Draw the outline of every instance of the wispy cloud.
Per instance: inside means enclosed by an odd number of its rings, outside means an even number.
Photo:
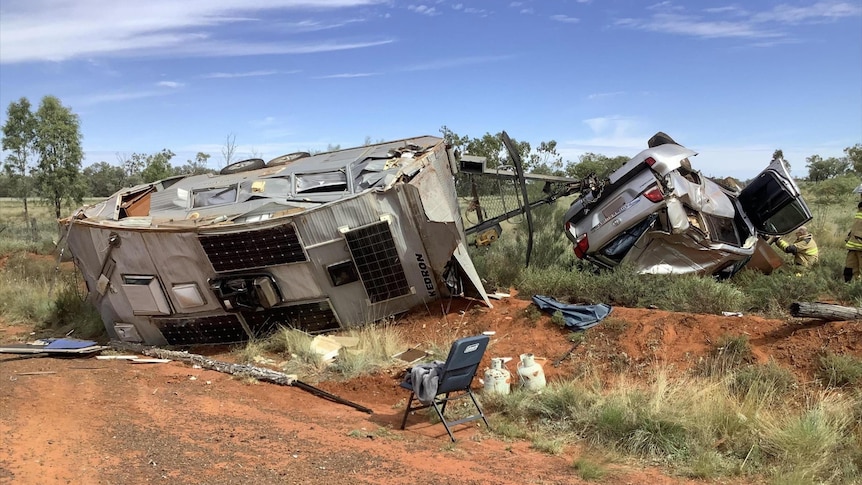
[[[365,22],[365,19],[357,18],[349,19],[332,22],[326,22],[318,20],[310,19],[294,22],[282,23],[274,25],[274,28],[283,29],[287,29],[293,32],[314,32],[335,29],[356,23]]]
[[[217,72],[206,74],[200,77],[206,78],[217,79],[244,78],[251,77],[269,76],[281,73],[288,74],[299,72],[300,71],[285,71],[285,72],[274,70],[253,70],[255,71],[235,72]]]
[[[587,152],[602,153],[610,156],[625,155],[632,156],[646,147],[646,142],[650,135],[646,135],[643,121],[637,118],[618,115],[613,115],[582,120],[589,129],[590,135],[585,138],[567,140],[560,144],[559,152],[570,160],[575,160],[582,154]]]
[[[615,21],[615,26],[669,34],[673,34],[704,38],[740,38],[758,40],[758,45],[766,46],[790,42],[779,40],[790,38],[788,28],[796,24],[829,22],[844,18],[862,16],[862,5],[838,1],[822,1],[806,6],[799,7],[783,4],[764,11],[752,12],[733,6],[707,8],[697,12],[690,12],[668,0],[646,7],[651,13],[647,18],[620,18]]]
[[[318,42],[293,43],[289,41],[290,30],[273,31],[260,42],[239,44],[232,42],[233,31],[230,27],[276,13],[345,9],[387,3],[383,0],[222,0],[197,1],[151,0],[144,2],[133,0],[115,0],[111,2],[96,0],[30,0],[17,2],[4,2],[0,23],[0,63],[6,64],[37,61],[53,61],[104,56],[125,57],[148,56],[200,56],[304,53],[369,47],[389,42],[377,40],[343,41],[324,39]],[[309,29],[322,27],[309,24]]]
[[[380,75],[380,73],[341,73],[337,74],[327,75],[315,77],[315,79],[330,79],[351,78],[355,78],[375,76]]]
[[[587,99],[592,100],[614,97],[626,94],[624,91],[617,91],[613,92],[608,92],[588,94]]]
[[[758,22],[777,22],[791,24],[810,22],[832,21],[837,19],[862,15],[862,4],[856,3],[828,1],[822,1],[811,5],[798,7],[783,4],[775,7],[771,10],[754,15],[752,20]]]
[[[403,67],[401,70],[406,71],[420,71],[446,69],[471,65],[503,61],[511,58],[511,56],[505,55],[499,56],[481,56],[457,58],[432,60],[421,64]]]
[[[558,14],[556,15],[552,15],[551,18],[552,20],[564,23],[579,23],[581,19],[574,17],[570,17],[566,15]]]
[[[157,86],[170,88],[174,89],[182,87],[186,84],[184,83],[173,81],[161,81],[157,83]]]
[[[72,98],[70,104],[74,106],[90,106],[98,104],[127,101],[148,98],[165,96],[173,94],[177,91],[160,89],[161,90],[139,90],[117,91],[106,93],[99,93]]]
[[[412,5],[408,6],[408,10],[412,11],[419,14],[431,16],[435,16],[439,14],[435,7],[431,7],[424,5]]]

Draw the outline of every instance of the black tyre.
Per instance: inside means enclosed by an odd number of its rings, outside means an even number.
[[[266,163],[266,166],[269,167],[285,165],[294,161],[311,156],[310,152],[294,152],[274,158]]]
[[[219,173],[223,175],[233,174],[263,168],[266,166],[262,158],[253,158],[232,163],[221,169]]]

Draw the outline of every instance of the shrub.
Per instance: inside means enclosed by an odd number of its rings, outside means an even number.
[[[751,365],[740,368],[731,377],[729,387],[737,394],[743,396],[750,394],[754,394],[756,398],[770,400],[782,397],[796,386],[796,379],[790,371],[771,361],[764,365]]]
[[[853,435],[853,404],[845,397],[835,394],[825,394],[801,413],[779,413],[774,419],[764,422],[762,438],[764,449],[772,458],[785,464],[781,471],[786,474],[790,468],[796,474],[809,478],[811,482],[827,479],[836,483],[858,475],[858,471],[852,467],[844,467],[848,463],[858,462],[862,447]]]
[[[819,357],[819,364],[817,370],[818,375],[828,386],[833,387],[850,386],[858,384],[862,384],[862,360],[850,355],[835,354],[831,352],[827,352]]]
[[[601,480],[607,473],[606,469],[600,464],[594,461],[584,457],[579,457],[572,462],[572,467],[577,473],[580,478],[589,481]]]
[[[735,369],[750,361],[753,357],[748,337],[743,335],[739,336],[723,335],[713,347],[710,353],[704,360],[699,363],[698,369],[700,374],[704,376],[719,377],[723,377]]]
[[[106,340],[107,336],[104,324],[98,311],[84,296],[76,286],[74,280],[65,282],[61,287],[46,323],[49,328],[60,329],[67,334],[72,333],[75,338],[98,339]]]

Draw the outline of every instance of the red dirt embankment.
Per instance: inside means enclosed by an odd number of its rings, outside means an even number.
[[[474,424],[456,430],[457,444],[451,445],[442,426],[414,416],[405,432],[398,430],[407,392],[400,388],[398,372],[385,372],[348,381],[319,383],[320,388],[375,410],[372,416],[293,388],[258,384],[176,362],[153,365],[91,359],[23,358],[0,354],[0,483],[33,484],[203,483],[208,484],[331,483],[544,484],[581,483],[570,463],[583,451],[574,445],[557,457],[541,453],[522,441],[506,442],[489,436]],[[470,300],[445,301],[440,308],[402,316],[398,324],[415,343],[444,342],[489,330],[495,331],[485,357],[514,357],[527,351],[548,359],[543,366],[549,381],[576,374],[586,363],[608,372],[625,368],[644,372],[660,364],[681,371],[697,363],[723,335],[747,335],[758,361],[774,360],[794,372],[804,382],[812,378],[819,353],[824,350],[862,356],[862,326],[854,322],[811,322],[772,320],[753,316],[731,317],[678,313],[644,309],[615,308],[609,318],[588,332],[588,339],[557,367],[550,365],[572,348],[566,331],[552,324],[547,316],[532,320],[525,310],[531,302],[514,298],[496,302],[492,310]],[[601,484],[690,483],[657,470],[616,463]],[[30,329],[0,323],[0,342],[10,342]]]

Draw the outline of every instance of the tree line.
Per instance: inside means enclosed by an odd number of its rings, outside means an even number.
[[[23,200],[25,216],[29,219],[28,206],[35,198],[52,205],[58,218],[62,216],[62,206],[82,203],[83,197],[107,197],[122,188],[155,181],[181,174],[200,174],[212,172],[208,167],[209,154],[198,152],[194,159],[179,165],[172,164],[175,155],[169,148],[150,154],[117,155],[116,164],[100,161],[82,169],[83,155],[79,117],[54,96],[43,96],[35,112],[26,96],[10,103],[7,109],[7,118],[2,128],[2,149],[6,154],[0,179],[0,197],[15,197]],[[528,142],[513,141],[527,172],[570,177],[580,179],[592,173],[602,179],[629,160],[624,156],[610,157],[593,153],[582,154],[577,161],[563,161],[554,140],[544,141],[534,148]],[[807,158],[808,180],[816,182],[862,175],[862,143],[844,149],[845,156],[825,158],[815,154]],[[487,133],[478,139],[460,135],[443,125],[440,131],[449,144],[465,153],[487,157],[487,168],[503,167],[510,163],[499,133]],[[222,154],[227,164],[231,163],[236,148],[234,135],[228,135]],[[783,159],[783,152],[778,148],[772,157]],[[370,144],[370,137],[366,137],[366,144]]]

